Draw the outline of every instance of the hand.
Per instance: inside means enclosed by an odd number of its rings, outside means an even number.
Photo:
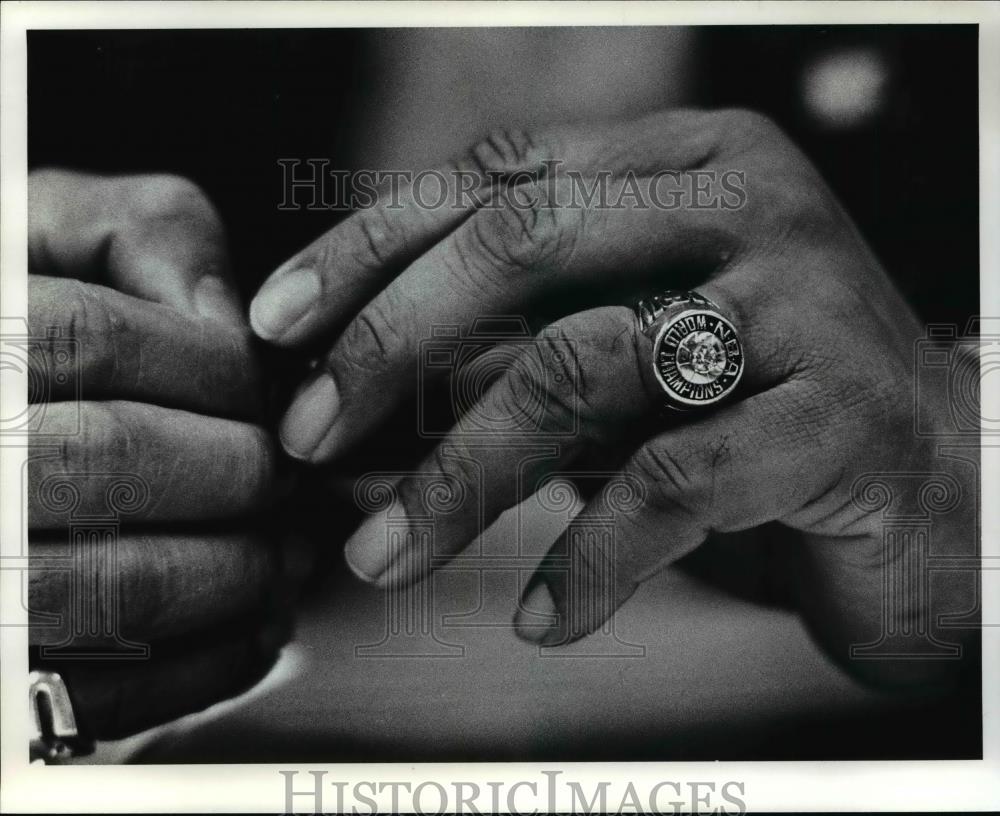
[[[261,614],[279,581],[280,563],[264,533],[244,530],[236,520],[266,505],[273,488],[275,454],[270,436],[254,422],[260,407],[260,386],[247,326],[230,276],[221,222],[205,196],[191,182],[167,176],[102,177],[46,169],[29,177],[29,328],[32,339],[29,402],[39,404],[40,426],[30,439],[28,511],[32,568],[29,597],[32,613],[31,643],[55,650],[44,660],[66,677],[79,716],[93,737],[120,737],[201,708],[240,691],[259,678],[273,662],[286,633],[283,621],[265,622]],[[118,514],[123,526],[115,541],[84,544],[96,572],[66,571],[69,527]],[[108,650],[125,655],[113,639],[151,646],[150,660],[58,661],[59,648]]]
[[[554,184],[543,181],[494,190],[496,206],[423,211],[403,189],[403,208],[389,208],[385,199],[346,220],[279,268],[256,296],[250,311],[255,332],[279,345],[296,346],[337,335],[318,372],[291,404],[280,434],[288,453],[313,462],[326,462],[372,434],[392,409],[412,395],[420,364],[420,344],[437,324],[470,324],[480,315],[522,314],[534,324],[556,320],[498,379],[413,475],[398,485],[399,513],[435,516],[435,555],[456,555],[501,513],[525,498],[548,473],[573,467],[619,470],[644,486],[645,500],[637,512],[617,516],[613,570],[591,560],[572,579],[585,588],[570,596],[567,573],[551,567],[568,543],[560,540],[527,587],[515,624],[526,639],[554,645],[592,632],[650,576],[700,546],[710,531],[733,532],[777,521],[797,534],[795,581],[807,619],[831,654],[868,679],[921,686],[950,671],[956,661],[849,661],[849,646],[877,640],[882,626],[882,517],[852,502],[852,484],[865,473],[949,472],[964,487],[965,502],[936,526],[943,552],[974,552],[974,465],[936,457],[933,444],[913,435],[913,358],[920,325],[811,164],[771,122],[747,111],[674,111],[619,125],[495,135],[458,163],[489,170],[534,171],[551,159],[563,162]],[[640,332],[628,304],[643,292],[693,287],[720,306],[743,336],[746,367],[739,400],[675,425],[656,424],[659,395],[640,372],[651,363],[652,341]],[[347,544],[346,557],[357,574],[382,586],[423,576],[428,562],[386,550],[384,519],[376,515],[363,524]],[[640,206],[626,195],[623,206],[550,206],[553,200],[569,201],[574,170],[591,186],[602,171],[611,171],[608,200],[615,203],[630,181],[657,179],[658,201],[682,201],[682,207]],[[419,487],[426,476],[452,479],[464,489],[471,511],[436,515],[424,505]],[[527,431],[510,422],[501,446],[474,447],[475,419],[530,416]],[[936,587],[934,614],[974,607],[970,580]],[[525,459],[522,446],[575,429],[553,458]],[[717,206],[699,206],[695,185],[709,172]],[[913,593],[903,614],[911,621],[929,610],[927,594]],[[743,195],[722,195],[726,171],[741,173]],[[606,512],[599,495],[582,510],[584,518]],[[948,410],[942,401],[929,407],[942,419]]]

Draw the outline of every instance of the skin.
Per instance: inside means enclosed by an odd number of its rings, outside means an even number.
[[[547,474],[568,469],[614,471],[642,486],[641,508],[616,515],[613,571],[587,560],[574,577],[586,590],[571,597],[566,571],[553,568],[568,542],[560,539],[527,586],[514,625],[521,637],[544,644],[565,643],[595,630],[650,576],[700,546],[710,532],[735,532],[779,521],[796,541],[788,557],[802,611],[818,640],[851,671],[870,682],[919,690],[944,688],[954,679],[957,661],[851,661],[849,647],[878,639],[882,623],[882,515],[852,500],[852,485],[867,473],[946,473],[960,486],[962,502],[936,520],[935,541],[943,554],[975,552],[976,464],[938,456],[936,441],[913,433],[914,349],[923,329],[812,165],[771,121],[748,111],[681,111],[606,125],[498,132],[446,166],[506,171],[533,170],[552,158],[585,175],[610,169],[620,187],[628,170],[647,178],[658,171],[735,170],[745,173],[746,204],[738,209],[547,208],[545,184],[493,191],[499,206],[426,211],[403,189],[403,207],[389,208],[384,198],[333,228],[275,271],[251,304],[251,322],[258,336],[282,347],[313,347],[326,339],[328,350],[285,414],[279,437],[289,455],[316,464],[338,460],[349,450],[369,444],[382,423],[416,393],[421,343],[437,324],[470,324],[480,315],[521,315],[533,327],[548,325],[524,357],[544,352],[542,367],[510,363],[441,444],[397,488],[396,518],[435,517],[435,554],[457,555],[499,514],[527,497]],[[742,336],[747,365],[739,396],[716,410],[668,424],[656,419],[659,394],[647,373],[653,347],[626,306],[644,292],[693,286],[720,306]],[[372,516],[347,541],[345,556],[356,575],[385,588],[426,577],[427,563],[406,549],[386,550],[384,516]],[[510,417],[534,399],[543,407],[530,432],[513,423],[502,429],[505,447],[475,448],[468,416]],[[948,577],[934,592],[932,616],[973,608],[975,588],[969,575]],[[436,477],[463,489],[467,502],[448,515],[425,506],[421,485]],[[517,444],[530,446],[545,434],[559,434],[559,456],[524,463]],[[605,495],[596,495],[581,510],[584,518],[609,512]],[[944,430],[948,407],[943,398],[924,407]],[[951,642],[971,642],[969,628],[941,636]],[[910,620],[926,611],[927,597],[904,610]]]
[[[31,403],[45,403],[43,424],[30,443],[28,506],[30,551],[29,602],[32,611],[50,616],[34,620],[30,633],[32,645],[63,645],[71,633],[70,581],[65,571],[46,567],[66,554],[69,511],[42,496],[51,480],[71,481],[80,493],[74,514],[107,514],[108,474],[127,474],[148,490],[147,500],[133,513],[124,512],[117,542],[118,576],[104,576],[108,564],[99,560],[99,581],[117,580],[120,638],[151,647],[149,660],[47,662],[67,678],[77,715],[91,737],[117,738],[195,711],[247,688],[270,668],[289,630],[275,603],[283,591],[282,554],[259,532],[247,532],[239,519],[268,505],[274,493],[276,452],[271,436],[255,421],[260,408],[260,382],[245,315],[232,283],[221,220],[202,192],[188,181],[170,176],[101,177],[46,169],[29,176],[29,329],[34,338],[56,329],[58,342],[37,342],[30,361]],[[57,353],[68,346],[79,375],[60,379]]]
[[[435,516],[438,553],[456,555],[491,521],[556,471],[618,472],[642,489],[637,511],[617,514],[614,570],[585,570],[577,608],[556,560],[568,543],[560,539],[526,587],[514,626],[526,640],[557,645],[592,632],[652,574],[699,546],[711,531],[732,532],[778,520],[796,540],[788,555],[804,617],[832,656],[865,680],[924,692],[948,686],[958,661],[850,662],[848,646],[877,639],[881,624],[881,517],[850,500],[855,479],[869,473],[946,473],[961,487],[963,502],[935,522],[935,552],[967,555],[975,541],[975,468],[938,455],[934,442],[913,437],[913,346],[922,329],[810,164],[770,122],[748,112],[673,112],[634,122],[532,133],[505,130],[474,146],[449,166],[514,173],[555,158],[582,172],[737,170],[746,173],[747,205],[739,210],[564,210],[516,206],[532,188],[490,191],[497,207],[425,210],[403,189],[400,209],[383,200],[340,224],[278,269],[254,301],[250,318],[258,335],[282,347],[329,346],[318,372],[300,391],[281,425],[282,444],[291,455],[318,465],[364,449],[389,415],[413,397],[421,342],[435,323],[470,323],[478,315],[517,314],[546,331],[533,343],[494,348],[497,375],[479,403],[397,488],[399,514]],[[45,402],[44,437],[33,439],[29,469],[30,607],[57,616],[68,607],[68,582],[44,562],[65,552],[67,516],[38,496],[46,480],[81,475],[79,513],[104,511],[103,473],[136,474],[152,499],[125,520],[118,542],[121,635],[152,646],[151,659],[135,663],[97,662],[62,665],[79,716],[95,737],[120,737],[235,695],[265,673],[289,631],[279,612],[287,555],[239,522],[250,511],[266,507],[274,491],[275,444],[257,423],[260,383],[245,318],[231,282],[219,217],[199,189],[181,178],[157,176],[107,178],[43,170],[29,178],[30,330],[36,338],[55,326],[74,346],[83,394],[56,377],[55,344],[38,343],[31,401]],[[624,306],[646,291],[693,285],[721,306],[743,337],[748,367],[739,398],[716,410],[666,425],[656,416],[660,398],[646,368],[652,345]],[[388,587],[424,577],[424,562],[384,550],[384,517],[374,516],[346,544],[347,563],[365,580]],[[936,631],[936,615],[974,606],[970,581],[952,575],[933,592],[934,632],[953,643],[970,630]],[[531,429],[500,426],[506,448],[475,447],[471,415],[511,418],[534,404]],[[434,515],[420,487],[430,478],[459,484],[468,501],[458,512]],[[69,620],[32,626],[33,644],[64,642]],[[527,460],[511,451],[557,437],[558,457]],[[581,510],[584,518],[610,511],[600,490]],[[943,424],[949,407],[942,401],[924,407]]]

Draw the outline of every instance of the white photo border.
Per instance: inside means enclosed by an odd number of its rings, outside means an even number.
[[[979,24],[981,313],[1000,315],[1000,61],[1000,4],[959,2],[752,2],[593,2],[577,4],[534,2],[6,2],[0,10],[2,65],[0,72],[0,303],[4,315],[26,315],[27,31],[33,29],[195,28],[291,28],[434,26],[558,26],[571,19],[574,25],[761,25],[784,24],[970,23]],[[746,806],[752,811],[986,810],[1000,808],[1000,627],[983,627],[983,761],[933,761],[400,764],[295,764],[303,779],[310,770],[323,770],[349,785],[363,780],[419,783],[431,779],[513,783],[520,779],[542,780],[542,771],[562,771],[561,781],[577,780],[587,788],[598,777],[647,789],[660,781],[744,781]],[[22,575],[17,569],[0,569],[0,707],[0,812],[283,812],[285,765],[37,766],[28,765],[26,686],[28,656],[26,614],[19,603]],[[27,441],[6,437],[0,455],[0,533],[4,559],[24,556],[26,502],[18,487]],[[1000,556],[1000,502],[982,502],[983,555]],[[5,417],[26,406],[26,376],[5,370],[0,397]],[[983,497],[1000,496],[1000,448],[983,447]],[[982,411],[1000,417],[1000,384],[994,376],[983,381]],[[983,620],[1000,621],[1000,593],[983,594]],[[535,806],[543,812],[550,806],[541,793]],[[566,809],[570,802],[557,799],[556,808]],[[376,797],[385,807],[388,795]]]

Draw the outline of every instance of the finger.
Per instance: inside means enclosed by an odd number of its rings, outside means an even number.
[[[185,637],[152,645],[150,660],[125,661],[107,660],[60,662],[52,664],[66,682],[76,714],[88,737],[101,740],[119,739],[200,710],[245,691],[262,679],[273,665],[290,632],[286,621],[252,626],[221,628],[199,638]]]
[[[514,174],[540,172],[550,153],[522,132],[503,132],[488,138],[442,168],[386,184],[372,204],[343,221],[286,262],[272,274],[252,301],[250,312],[251,325],[259,337],[283,346],[309,342],[341,326],[397,274],[401,265],[426,250],[470,215],[482,201],[489,187]]]
[[[419,373],[430,378],[435,371],[420,367],[422,346],[444,327],[470,326],[480,315],[531,314],[542,301],[558,305],[560,296],[598,288],[607,299],[609,277],[628,291],[638,291],[659,280],[658,288],[677,283],[681,270],[699,270],[703,279],[734,258],[746,227],[741,214],[717,210],[634,208],[612,209],[548,208],[544,202],[545,190],[521,188],[504,193],[502,207],[481,211],[417,260],[361,310],[330,350],[323,367],[294,400],[281,425],[281,441],[289,454],[312,462],[327,461],[361,438],[389,416],[414,389]],[[566,298],[566,312],[576,310]]]
[[[236,416],[252,416],[259,409],[259,375],[246,333],[214,322],[195,319],[166,306],[140,299],[102,286],[71,279],[29,276],[30,381],[35,388],[28,401],[43,402],[73,399],[132,399],[168,406]]]
[[[265,508],[274,487],[274,452],[271,440],[261,428],[249,424],[140,403],[112,401],[108,402],[53,403],[45,407],[46,430],[61,441],[52,445],[31,439],[28,506],[30,528],[65,527],[70,520],[85,514],[107,517],[118,512],[129,521],[194,520],[230,517]]]
[[[546,129],[542,131],[498,130],[439,170],[409,176],[405,183],[389,184],[370,206],[347,219],[281,266],[268,280],[251,304],[251,323],[259,336],[280,345],[300,345],[341,327],[398,274],[402,266],[419,256],[492,198],[485,191],[509,184],[522,184],[532,177],[555,172],[556,166],[565,171],[606,174],[665,167],[679,170],[704,165],[734,131],[734,117],[715,112],[679,110],[658,113],[630,122]]]
[[[605,471],[619,466],[610,452],[656,428],[648,423],[662,410],[663,394],[652,376],[642,376],[643,368],[653,368],[653,338],[641,330],[631,308],[605,307],[574,314],[548,327],[506,360],[505,371],[476,404],[460,418],[448,436],[416,470],[397,484],[398,504],[368,519],[347,543],[345,555],[354,573],[379,585],[420,579],[430,564],[419,552],[410,553],[416,538],[394,535],[389,542],[387,520],[392,517],[391,529],[397,533],[409,518],[434,519],[436,557],[456,555],[505,511],[529,497],[550,472],[584,461],[602,460]],[[779,355],[771,352],[776,340],[764,324],[747,322],[744,341],[752,351],[745,388],[752,392],[778,383],[788,373]],[[464,496],[462,508],[438,514],[426,503],[428,484],[452,484],[456,495]],[[478,358],[470,364],[471,373],[456,372],[457,377],[470,380],[493,364]],[[702,292],[726,304],[733,295],[709,283]],[[548,455],[539,455],[539,445],[546,440],[554,450]]]
[[[218,214],[199,187],[185,179],[169,175],[101,176],[58,170],[39,170],[29,176],[29,265],[32,272],[72,277],[107,284],[126,293],[233,326],[246,326],[237,292],[232,282],[223,227]]]
[[[723,409],[699,421],[665,432],[642,445],[621,470],[629,484],[642,484],[643,502],[618,511],[608,490],[590,501],[552,548],[529,583],[514,623],[520,637],[548,645],[572,641],[599,628],[645,579],[695,549],[711,531],[735,532],[780,519],[797,526],[818,521],[831,513],[831,492],[844,476],[838,439],[814,409],[814,387],[795,379]],[[606,529],[613,525],[613,540],[592,534],[597,528]]]
[[[280,565],[273,546],[261,537],[244,534],[161,532],[144,534],[129,531],[110,539],[67,542],[64,536],[32,534],[30,544],[29,609],[41,618],[31,629],[31,644],[85,648],[93,641],[100,647],[112,636],[142,645],[238,619],[261,606],[278,583]],[[93,603],[81,603],[85,597]]]
[[[469,372],[456,372],[456,377],[472,381],[496,366],[504,370],[414,473],[403,477],[396,486],[397,501],[393,506],[368,518],[348,541],[344,554],[355,575],[379,585],[420,580],[429,568],[429,560],[417,548],[417,539],[406,535],[388,537],[390,517],[394,532],[405,528],[407,519],[434,519],[434,556],[451,556],[462,550],[504,511],[527,497],[546,474],[584,456],[589,449],[614,444],[654,407],[655,394],[649,394],[636,361],[651,354],[651,341],[640,332],[634,313],[625,307],[606,307],[572,315],[549,327],[540,335],[520,345],[495,348],[469,362]],[[449,485],[454,495],[463,497],[462,506],[436,513],[427,490],[434,485]],[[538,448],[544,440],[551,440],[551,450],[542,456]]]

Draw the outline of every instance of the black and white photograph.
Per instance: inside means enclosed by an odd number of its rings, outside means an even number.
[[[180,775],[224,786],[223,766],[267,778],[232,795],[268,812],[713,812],[816,808],[815,799],[756,800],[752,774],[797,763],[839,791],[841,809],[869,810],[861,785],[880,786],[898,768],[953,768],[963,793],[932,771],[917,773],[931,803],[1000,808],[1000,781],[967,781],[997,766],[996,726],[1000,559],[987,472],[1000,442],[993,378],[1000,372],[1000,304],[997,300],[998,128],[995,36],[1000,7],[900,2],[883,22],[860,2],[806,16],[805,4],[704,4],[711,22],[672,20],[682,4],[637,4],[650,16],[629,18],[626,3],[293,3],[163,4],[157,3],[4,4],[2,373],[4,813],[36,809],[16,785],[52,786],[72,810],[169,810]],[[156,770],[137,802],[73,799],[71,780]]]

